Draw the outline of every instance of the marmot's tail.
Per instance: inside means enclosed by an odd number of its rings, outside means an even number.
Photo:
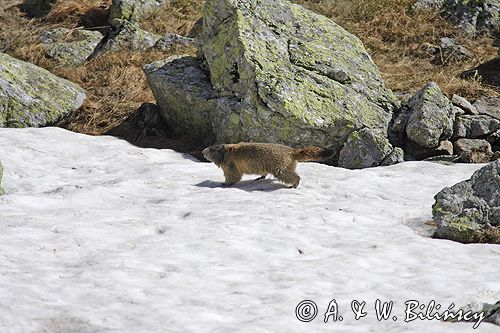
[[[308,147],[304,148],[294,148],[293,154],[293,158],[298,161],[322,161],[334,155],[334,150],[325,148],[315,147]]]

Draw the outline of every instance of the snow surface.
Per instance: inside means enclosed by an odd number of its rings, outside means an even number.
[[[466,244],[428,238],[432,228],[423,223],[430,220],[433,197],[440,189],[468,178],[480,165],[444,165],[420,162],[353,171],[312,163],[300,164],[297,170],[303,179],[298,189],[289,189],[271,179],[258,182],[246,181],[232,188],[219,187],[223,172],[215,166],[170,150],[140,149],[116,138],[84,136],[56,128],[38,129],[0,129],[0,158],[5,167],[3,184],[7,194],[0,199],[0,332],[425,332],[473,332],[471,323],[450,323],[433,320],[404,322],[404,301],[414,299],[424,303],[435,300],[446,309],[451,302],[461,307],[473,301],[492,303],[500,298],[499,245]],[[303,298],[315,301],[320,309],[316,319],[308,323],[299,322],[295,316],[295,307]],[[377,321],[374,311],[375,299],[394,302],[394,313],[399,320]],[[323,315],[331,299],[337,300],[343,321],[323,323]],[[366,302],[367,316],[357,321],[349,307],[353,299]],[[478,332],[499,332],[498,326],[482,322]]]

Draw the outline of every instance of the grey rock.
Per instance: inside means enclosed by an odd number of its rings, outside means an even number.
[[[493,133],[500,128],[500,121],[496,119],[486,115],[462,115],[457,117],[455,124],[455,128],[454,135],[455,138],[469,138],[473,139],[478,138],[482,138]]]
[[[488,32],[493,33],[500,28],[500,0],[447,0],[442,7],[442,15],[459,27],[465,32],[472,35],[475,35]]]
[[[384,159],[380,164],[380,166],[387,166],[396,164],[400,163],[404,161],[404,152],[401,148],[397,147],[395,147],[391,153],[387,156]]]
[[[453,61],[457,61],[455,62],[467,60],[474,58],[474,54],[472,52],[461,45],[458,44],[454,38],[442,37],[440,40],[440,44],[439,48],[436,53],[436,59],[440,63],[444,64]]]
[[[476,313],[483,313],[484,317],[483,322],[486,322],[498,325],[500,325],[500,300],[494,304],[479,302],[476,301],[466,306],[460,309],[465,313],[469,311]],[[474,321],[472,318],[470,321]]]
[[[208,0],[205,5],[202,34],[197,38],[204,60],[197,62],[192,59],[172,59],[159,65],[147,66],[145,71],[161,112],[169,126],[185,133],[213,133],[213,140],[218,143],[253,141],[281,143],[293,146],[313,145],[331,148],[338,153],[343,147],[349,135],[364,128],[377,129],[385,134],[393,111],[399,104],[392,92],[384,87],[380,74],[360,40],[330,20],[296,5],[280,0],[260,0],[257,5],[254,0]],[[359,162],[363,156],[354,156]]]
[[[113,0],[111,5],[110,10],[109,22],[111,26],[118,27],[123,23],[120,23],[124,20],[134,23],[137,23],[149,17],[157,10],[163,5],[167,4],[171,2],[171,0]]]
[[[413,4],[412,8],[415,9],[437,9],[441,8],[446,1],[447,0],[418,0]]]
[[[175,34],[168,33],[160,38],[152,48],[160,51],[169,52],[179,47],[184,46],[195,45],[194,39],[185,37]]]
[[[340,152],[339,159],[339,166],[342,167],[352,169],[357,169],[378,166],[385,162],[384,165],[395,164],[403,161],[402,155],[400,150],[395,151],[389,142],[386,135],[380,130],[364,128],[364,129],[354,132],[350,134],[346,143]]]
[[[476,171],[470,179],[444,189],[435,196],[435,202],[433,206],[433,217],[436,222],[438,227],[435,233],[435,237],[444,238],[466,243],[483,241],[500,244],[500,173],[500,160],[497,160]]]
[[[490,161],[493,154],[490,143],[488,141],[479,139],[460,139],[454,143],[454,147],[455,151],[460,157],[460,162],[471,163],[486,163]]]
[[[453,105],[442,93],[439,87],[433,82],[432,82],[419,91],[408,103],[409,113],[406,129],[407,137],[412,141],[425,148],[434,148],[439,146],[440,141],[449,139],[453,133],[453,123],[455,112]]]
[[[78,86],[64,79],[57,77],[46,70],[29,63],[14,58],[0,52],[0,127],[37,127],[50,125],[63,117],[79,108],[85,100],[85,91]]]
[[[121,21],[121,24],[111,32],[109,38],[98,48],[97,52],[110,52],[122,50],[141,51],[149,49],[153,47],[161,37],[161,36],[145,31],[140,28],[135,24],[125,21]]]
[[[458,95],[454,94],[451,100],[452,104],[458,107],[463,110],[468,114],[475,115],[479,114],[477,108],[464,98]]]
[[[498,120],[500,120],[500,98],[482,98],[475,101],[473,105],[477,108],[479,114],[482,114],[490,116]]]
[[[59,28],[45,32],[39,37],[44,46],[46,55],[63,65],[69,66],[73,66],[81,64],[92,54],[103,37],[101,33],[97,31],[91,31],[80,29],[74,29]]]

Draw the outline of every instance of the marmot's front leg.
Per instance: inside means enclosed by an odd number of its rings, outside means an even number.
[[[230,163],[230,165],[222,168],[224,173],[225,178],[225,182],[224,185],[228,186],[236,183],[241,180],[242,176],[242,173],[235,167],[233,163]]]
[[[281,181],[286,184],[290,184],[292,188],[297,188],[299,184],[300,180],[300,178],[296,172],[292,171],[286,171],[288,172],[283,172],[276,176]]]
[[[267,174],[264,174],[259,177],[253,180],[256,181],[261,180],[266,178],[267,176]]]

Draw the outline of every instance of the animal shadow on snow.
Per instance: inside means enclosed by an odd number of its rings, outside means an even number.
[[[275,179],[264,179],[260,180],[244,180],[230,186],[224,186],[223,182],[219,182],[208,180],[199,183],[194,186],[201,187],[212,188],[235,189],[243,190],[249,192],[259,191],[263,191],[267,192],[272,191],[283,189],[288,189],[288,186],[282,183]]]

